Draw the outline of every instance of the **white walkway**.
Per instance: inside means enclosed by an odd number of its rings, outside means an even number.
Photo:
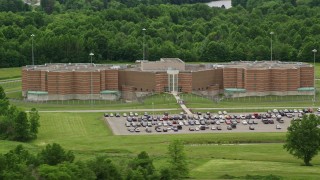
[[[181,103],[181,100],[178,94],[176,93],[178,92],[172,92],[172,94],[175,98],[177,101],[177,102],[181,107],[188,115],[192,115],[193,114],[185,105],[185,103],[184,105],[182,101]]]

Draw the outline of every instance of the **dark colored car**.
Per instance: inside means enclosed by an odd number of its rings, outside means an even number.
[[[222,130],[222,128],[219,124],[217,127],[217,130]]]
[[[274,124],[274,120],[270,119],[268,120],[269,124]]]

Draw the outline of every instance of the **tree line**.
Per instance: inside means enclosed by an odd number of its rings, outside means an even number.
[[[39,121],[40,117],[37,110],[34,108],[32,108],[28,115],[25,111],[24,111],[17,108],[16,106],[10,105],[8,98],[7,98],[3,88],[0,85],[0,139],[3,140],[3,139],[23,142],[35,139],[37,138],[38,129],[40,125]]]
[[[75,154],[71,151],[67,151],[58,144],[57,143],[49,144],[37,154],[32,154],[21,145],[19,145],[14,149],[4,154],[0,154],[0,179],[38,179],[55,180],[59,179],[80,180],[86,180],[105,179],[120,180],[124,179],[131,180],[165,180],[186,178],[189,172],[184,151],[183,143],[178,140],[169,143],[168,152],[169,157],[168,166],[158,170],[153,166],[153,159],[149,156],[147,152],[143,151],[134,158],[131,159],[125,164],[118,165],[113,162],[106,156],[98,156],[93,159],[86,161],[75,161]]]
[[[60,0],[55,2],[51,13],[47,13],[45,4],[30,11],[4,11],[0,13],[0,67],[11,67],[31,64],[32,44],[34,48],[35,64],[52,63],[89,62],[89,53],[94,52],[94,63],[101,63],[117,61],[133,62],[142,58],[144,42],[146,46],[146,56],[148,60],[157,60],[163,57],[178,57],[185,61],[194,61],[219,62],[237,60],[270,60],[271,37],[273,41],[273,59],[284,61],[313,61],[312,49],[319,49],[320,45],[320,24],[319,19],[320,7],[307,4],[295,4],[288,0],[266,1],[259,1],[248,8],[249,0],[247,1],[245,7],[238,3],[231,9],[213,8],[201,3],[176,5],[168,3],[150,4],[141,3],[131,7],[125,4],[130,1],[108,1],[96,0],[86,1]],[[98,1],[102,7],[97,9],[92,7],[99,7],[93,3]],[[32,42],[31,34],[35,35]],[[270,36],[271,30],[275,35]],[[74,3],[80,3],[77,7]],[[146,31],[141,30],[146,27]]]

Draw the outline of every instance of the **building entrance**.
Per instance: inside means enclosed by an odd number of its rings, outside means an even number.
[[[168,78],[168,88],[169,92],[178,92],[178,78],[179,70],[175,70],[169,69],[167,70]]]

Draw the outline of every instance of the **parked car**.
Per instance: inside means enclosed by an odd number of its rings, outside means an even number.
[[[135,128],[133,127],[129,127],[128,130],[130,132],[135,132]]]
[[[104,113],[104,117],[109,117],[109,114],[108,113]]]
[[[248,124],[246,120],[242,120],[242,124],[245,125],[247,125]]]
[[[219,124],[217,127],[217,130],[222,130],[222,128]]]
[[[195,128],[193,127],[189,127],[189,131],[195,131]]]
[[[255,130],[255,127],[251,125],[249,126],[249,130]]]
[[[140,129],[139,128],[135,128],[135,132],[140,132]]]
[[[229,124],[227,127],[228,130],[232,130],[232,128]]]
[[[265,124],[269,124],[269,120],[267,119],[262,119],[262,122]]]
[[[201,130],[205,130],[206,129],[204,125],[200,125],[199,128]]]
[[[153,132],[152,131],[152,129],[150,128],[146,128],[146,132],[149,133]]]
[[[216,128],[217,127],[213,126],[212,125],[211,130],[216,130]]]
[[[276,125],[276,129],[281,129],[281,127],[278,123],[278,125]]]
[[[155,127],[156,132],[162,132],[162,131],[161,127],[157,127],[156,129]]]
[[[126,127],[130,127],[131,125],[131,123],[130,122],[126,122],[125,125]]]

